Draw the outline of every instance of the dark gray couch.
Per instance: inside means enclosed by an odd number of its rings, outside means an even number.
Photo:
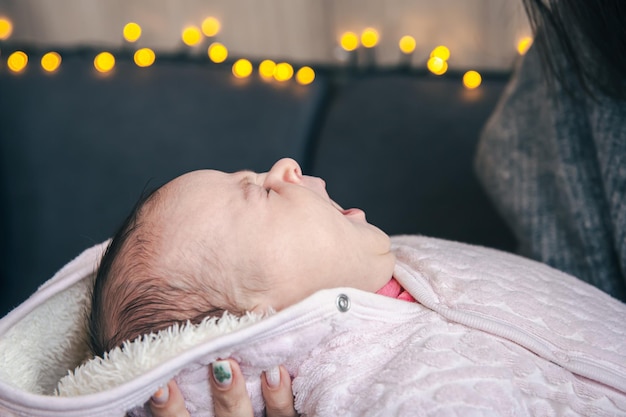
[[[144,188],[160,184],[184,172],[199,168],[267,170],[275,160],[289,155],[300,162],[305,172],[325,178],[330,195],[342,205],[365,208],[369,220],[391,234],[419,233],[512,250],[515,241],[486,198],[472,173],[472,158],[479,132],[502,92],[508,74],[487,74],[479,91],[469,92],[462,88],[459,73],[438,77],[416,72],[370,70],[366,72],[321,67],[313,86],[267,83],[257,79],[235,80],[227,66],[215,66],[194,58],[170,57],[147,69],[138,69],[128,58],[120,57],[113,75],[99,76],[93,71],[91,51],[66,52],[60,72],[46,75],[34,64],[17,76],[0,67],[0,316],[8,312],[80,251],[110,236]]]

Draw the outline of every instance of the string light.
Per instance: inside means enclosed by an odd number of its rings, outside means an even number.
[[[217,18],[210,16],[202,21],[201,29],[195,26],[187,26],[182,32],[181,36],[184,43],[189,46],[194,46],[200,43],[204,35],[210,37],[217,35],[221,29],[221,23]],[[342,34],[340,38],[340,47],[346,51],[353,51],[361,45],[366,48],[372,48],[379,44],[380,36],[375,28],[368,27],[362,31],[361,36],[349,31]],[[294,77],[294,68],[286,62],[276,63],[268,58],[260,63],[258,69],[260,76],[267,80],[273,78],[279,81],[286,81]],[[443,45],[439,45],[432,50],[426,65],[429,71],[438,76],[447,73],[450,49]],[[7,58],[7,66],[13,72],[18,73],[24,71],[28,64],[28,55],[22,51],[15,51]],[[115,66],[115,57],[109,52],[103,52],[94,57],[94,68],[101,73],[110,72]],[[154,51],[148,48],[141,48],[134,53],[134,63],[140,67],[148,67],[154,64],[156,57]],[[41,57],[41,66],[44,71],[49,72],[57,71],[63,59],[57,52],[50,51]],[[209,59],[216,63],[223,63],[228,58],[228,50],[222,43],[214,42],[208,48]],[[253,70],[251,62],[244,58],[236,60],[231,69],[236,78],[248,78]],[[128,22],[123,29],[124,40],[135,43],[141,36],[142,32],[141,26],[135,22]],[[295,80],[302,85],[311,84],[316,78],[315,72],[310,66],[304,66],[295,73]],[[469,70],[463,76],[463,85],[470,90],[478,88],[482,82],[482,77],[477,71]],[[413,36],[405,35],[400,38],[398,46],[402,53],[409,55],[416,50],[416,41]],[[0,17],[0,41],[8,39],[13,32],[13,24],[8,18]],[[517,50],[520,55],[524,55],[533,43],[533,37],[526,36],[517,41]]]
[[[218,42],[214,42],[209,46],[208,51],[208,55],[212,62],[217,63],[222,63],[227,59],[228,55],[228,51],[226,47],[222,44]]]
[[[367,28],[362,31],[361,37],[361,44],[366,48],[371,48],[375,47],[378,43],[379,39],[379,34],[377,30],[373,28]]]
[[[276,67],[276,63],[274,61],[267,59],[268,60],[263,60],[259,65],[258,71],[262,78],[263,78],[267,80],[273,78],[274,72]]]
[[[517,50],[520,55],[525,55],[528,50],[532,44],[533,42],[533,38],[529,36],[528,36],[521,38],[518,42],[517,46]]]
[[[205,36],[212,37],[218,34],[221,28],[220,21],[214,17],[210,16],[202,21],[201,29]]]
[[[4,40],[8,39],[11,35],[13,30],[13,26],[11,21],[7,18],[3,17],[0,17],[0,40]]]
[[[22,72],[26,67],[28,62],[28,58],[27,54],[22,51],[16,51],[9,56],[7,60],[7,65],[10,70],[16,73]]]
[[[310,67],[306,66],[304,66],[297,71],[296,76],[296,80],[299,84],[303,85],[307,85],[311,84],[314,80],[315,78],[315,74],[314,70]]]
[[[142,48],[137,50],[134,54],[134,61],[137,66],[142,67],[149,67],[154,63],[156,58],[155,53],[152,49],[148,48]]]
[[[239,59],[233,64],[232,68],[232,72],[235,77],[240,78],[245,78],[251,75],[253,69],[250,61],[246,59]]]
[[[341,47],[345,50],[347,51],[351,51],[355,50],[358,46],[359,44],[359,40],[357,36],[354,32],[345,32],[345,33],[341,35],[340,42]]]
[[[182,32],[182,39],[184,43],[188,46],[194,46],[200,43],[202,39],[202,34],[200,30],[195,26],[187,26]]]
[[[101,52],[95,57],[94,62],[94,66],[97,71],[101,73],[105,73],[109,72],[114,68],[115,64],[115,58],[111,53],[107,52]]]
[[[287,81],[293,77],[293,67],[289,64],[285,62],[281,62],[276,65],[274,72],[274,78],[278,81],[282,82]]]
[[[44,54],[41,60],[41,67],[47,72],[53,72],[58,69],[60,65],[62,60],[60,55],[56,52],[49,52]]]
[[[415,51],[416,46],[416,42],[415,38],[409,35],[405,35],[400,39],[399,43],[399,47],[401,51],[405,54],[410,54]]]
[[[435,56],[434,56],[429,59],[427,63],[427,67],[433,74],[438,75],[443,75],[446,71],[447,73],[448,66],[447,62],[439,57]]]
[[[427,67],[433,74],[438,75],[443,75],[448,69],[448,65],[447,61],[450,57],[450,50],[446,46],[440,45],[432,49],[429,60],[427,62]]]
[[[448,61],[450,57],[450,51],[446,46],[440,45],[433,49],[430,55],[431,58],[435,57],[439,58],[444,61]]]
[[[124,26],[123,31],[123,36],[125,40],[132,43],[137,41],[140,37],[142,32],[140,25],[134,22],[129,22]]]
[[[466,88],[471,90],[476,88],[480,86],[482,81],[482,77],[481,76],[477,71],[471,70],[465,73],[463,77],[463,83]]]

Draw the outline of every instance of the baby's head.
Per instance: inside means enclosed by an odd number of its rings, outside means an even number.
[[[356,209],[344,210],[329,198],[322,179],[302,175],[297,163],[290,159],[281,159],[266,174],[243,171],[232,173],[208,170],[190,172],[173,180],[140,201],[112,240],[99,269],[93,294],[90,321],[90,340],[94,354],[100,355],[127,340],[186,321],[196,323],[208,316],[220,315],[225,311],[239,315],[247,311],[280,310],[301,300],[321,289],[347,286],[373,292],[382,287],[391,277],[395,261],[388,236],[379,229],[367,223],[363,211]]]

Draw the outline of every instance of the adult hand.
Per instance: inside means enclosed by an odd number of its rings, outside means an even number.
[[[253,411],[250,399],[246,389],[244,378],[238,365],[234,360],[216,361],[211,367],[210,385],[214,405],[215,417],[253,417]],[[262,394],[265,401],[267,417],[297,417],[294,405],[290,376],[284,367],[280,366],[264,373],[261,377]],[[154,417],[191,417],[185,406],[184,399],[175,382],[171,380],[166,387],[160,389],[155,393],[150,402],[150,408]]]

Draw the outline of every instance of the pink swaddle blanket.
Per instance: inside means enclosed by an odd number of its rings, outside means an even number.
[[[187,405],[193,416],[212,416],[212,406],[208,391],[208,363],[218,358],[233,357],[241,363],[257,416],[263,409],[258,376],[265,369],[284,362],[292,375],[297,410],[306,416],[416,416],[549,416],[553,415],[610,416],[626,415],[626,305],[580,281],[540,264],[516,256],[484,248],[424,237],[403,236],[392,239],[398,260],[394,276],[418,302],[412,303],[347,288],[324,290],[270,317],[208,323],[208,329],[176,329],[153,339],[130,344],[127,353],[101,360],[92,360],[68,376],[63,377],[85,359],[84,320],[93,273],[104,246],[94,247],[69,264],[22,305],[0,321],[0,416],[120,416],[132,408],[135,415],[148,415],[143,405],[158,387],[175,376],[188,400]]]

